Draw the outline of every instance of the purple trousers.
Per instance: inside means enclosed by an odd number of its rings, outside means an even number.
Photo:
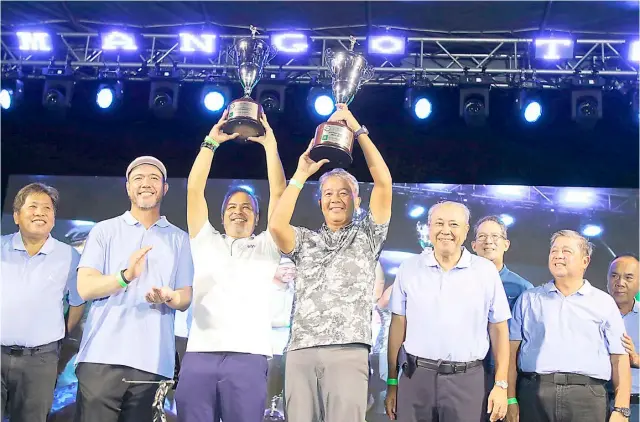
[[[182,361],[178,384],[175,396],[178,422],[217,422],[221,420],[225,422],[262,422],[265,409],[265,403],[267,392],[267,375],[268,365],[266,356],[251,354],[215,352],[187,352]]]

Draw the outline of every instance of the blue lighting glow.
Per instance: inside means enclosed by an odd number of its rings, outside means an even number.
[[[533,101],[527,104],[524,110],[524,117],[527,122],[532,123],[538,121],[542,114],[542,108],[539,102]]]
[[[432,111],[432,104],[428,99],[424,98],[420,98],[416,102],[414,106],[414,110],[415,116],[419,119],[423,120],[429,117]]]
[[[412,218],[418,218],[424,214],[426,210],[423,206],[415,206],[410,210],[409,215]]]
[[[218,112],[224,107],[225,103],[225,97],[220,92],[216,91],[211,91],[205,95],[203,102],[206,109],[212,112]]]
[[[108,88],[103,88],[98,91],[96,98],[96,102],[98,106],[102,109],[106,109],[110,107],[113,103],[114,99],[114,93],[112,89]]]
[[[594,225],[590,224],[583,227],[582,232],[583,235],[589,237],[594,237],[599,236],[602,232],[603,231],[601,227],[597,225]]]
[[[500,219],[503,223],[505,225],[508,227],[512,225],[515,221],[514,217],[510,216],[512,215],[505,214],[501,214],[500,217]]]
[[[328,95],[318,95],[314,101],[314,109],[317,114],[321,116],[328,116],[334,111],[335,105],[333,99]]]

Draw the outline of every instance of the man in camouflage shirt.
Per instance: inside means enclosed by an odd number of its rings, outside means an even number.
[[[269,229],[280,250],[295,262],[297,271],[295,298],[290,341],[287,348],[285,368],[285,412],[288,420],[294,422],[314,422],[318,421],[345,422],[364,421],[367,402],[368,376],[368,355],[371,344],[371,300],[375,279],[375,267],[386,236],[391,213],[392,183],[390,172],[381,155],[369,137],[366,128],[360,126],[345,105],[340,105],[328,121],[344,121],[354,133],[362,149],[374,182],[369,212],[361,212],[357,180],[343,169],[337,169],[324,175],[320,180],[321,198],[319,202],[325,219],[323,226],[317,231],[289,225],[302,184],[328,160],[314,162],[309,156],[310,146],[300,158],[297,171],[279,201],[269,223]]]

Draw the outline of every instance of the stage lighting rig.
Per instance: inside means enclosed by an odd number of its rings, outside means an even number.
[[[586,77],[573,77],[572,82],[571,107],[572,107],[572,119],[585,128],[593,128],[599,119],[601,119],[603,114],[602,99],[602,92],[605,82],[603,78],[594,75]]]
[[[174,115],[177,109],[179,89],[180,87],[180,72],[177,68],[169,69],[161,69],[158,65],[151,71],[149,75],[151,82],[149,101],[149,107],[156,117],[163,119],[170,118]]]
[[[256,99],[262,106],[265,113],[279,113],[283,112],[285,104],[286,81],[275,81],[273,80],[267,83],[259,83],[256,88]]]
[[[542,117],[543,111],[542,102],[540,97],[537,93],[542,87],[536,81],[530,80],[525,80],[520,83],[520,91],[516,99],[516,104],[519,115],[528,123],[535,123]]]
[[[120,70],[104,70],[98,76],[98,78],[101,82],[96,93],[96,103],[100,109],[106,110],[113,108],[121,103],[123,96],[123,88],[122,75]]]
[[[411,82],[405,91],[404,102],[404,108],[409,111],[414,118],[421,121],[430,117],[433,110],[433,106],[431,98],[427,93],[428,83],[421,81]]]
[[[460,103],[459,114],[469,126],[480,126],[484,124],[489,114],[489,91],[491,83],[491,78],[485,75],[480,74],[476,75],[470,75],[466,74],[461,76],[459,81],[460,93]]]
[[[335,109],[335,103],[330,85],[331,87],[331,79],[326,79],[316,78],[311,82],[311,87],[307,96],[307,105],[312,115],[320,119],[325,119],[333,113]]]
[[[231,89],[226,83],[221,80],[211,80],[205,84],[202,90],[201,97],[201,103],[204,107],[205,110],[211,113],[221,113],[226,105],[228,104],[231,97]]]
[[[69,65],[62,67],[48,66],[41,71],[45,78],[45,82],[43,91],[42,102],[44,107],[51,111],[62,112],[71,107],[71,101],[75,84],[73,70]]]
[[[14,109],[22,102],[24,95],[24,84],[22,80],[23,74],[20,72],[13,78],[3,79],[0,88],[0,107],[4,110],[10,110]]]

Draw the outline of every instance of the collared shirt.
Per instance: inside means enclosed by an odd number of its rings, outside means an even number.
[[[191,241],[195,270],[194,285],[193,316],[187,348],[187,352],[232,352],[247,353],[271,356],[271,325],[269,296],[272,282],[281,258],[279,250],[268,230],[256,236],[235,239],[221,234],[207,221],[199,232]]]
[[[518,297],[526,290],[531,289],[534,287],[531,283],[516,273],[509,270],[505,264],[499,272],[499,275],[502,281],[509,304],[511,310],[512,310]]]
[[[84,302],[77,293],[76,267],[80,258],[79,253],[71,247],[49,236],[38,253],[33,256],[29,255],[23,242],[21,234],[17,233],[2,236],[1,247],[1,268],[2,278],[0,282],[1,289],[0,302],[0,341],[2,345],[33,347],[44,345],[62,339],[65,335],[64,306],[65,296],[68,292],[68,300],[71,306],[81,306]]]
[[[513,308],[517,299],[525,290],[532,289],[534,286],[528,281],[516,273],[509,270],[505,264],[499,272],[499,275],[504,287],[505,292],[509,303],[510,310],[513,311]],[[487,356],[487,361],[491,367],[495,367],[495,361],[490,347]]]
[[[491,261],[470,253],[467,249],[463,248],[461,257],[455,267],[448,271],[443,270],[436,260],[434,252],[428,249],[419,255],[406,259],[400,266],[393,286],[390,303],[390,309],[394,314],[406,316],[406,336],[404,345],[407,352],[413,355],[428,359],[467,362],[484,359],[489,348],[490,341],[487,327],[487,323],[499,323],[507,320],[511,317],[505,292],[497,270]]]
[[[623,316],[623,320],[626,330],[626,332],[632,340],[637,353],[640,349],[640,305],[636,300],[632,309],[630,312]],[[640,394],[640,369],[636,368],[631,368],[632,376],[632,394]]]
[[[583,286],[575,293],[566,297],[558,290],[553,281],[524,292],[516,302],[513,312],[513,318],[510,322],[510,340],[522,341],[518,360],[520,369],[524,372],[532,372],[543,374],[562,372],[579,374],[605,380],[611,379],[611,369],[610,354],[626,354],[621,340],[624,332],[624,324],[619,311],[612,297],[593,286],[585,279]]]
[[[146,254],[146,265],[140,277],[132,281],[126,289],[122,289],[107,297],[94,300],[90,309],[77,358],[77,363],[84,362],[126,366],[170,378],[174,375],[175,353],[174,310],[164,304],[151,304],[146,301],[145,296],[153,287],[167,286],[175,290],[192,285],[193,267],[188,236],[184,231],[171,224],[163,217],[147,229],[127,211],[123,215],[95,224],[89,235],[78,268],[93,268],[103,274],[116,274],[127,267],[130,256],[139,249],[148,246],[154,247]]]
[[[290,340],[287,351],[317,346],[359,343],[371,346],[371,300],[375,279],[375,267],[388,231],[389,223],[376,224],[370,212],[355,218],[350,224],[333,232],[325,224],[317,231],[295,226],[295,246],[292,252],[288,255],[296,265],[295,299]]]

